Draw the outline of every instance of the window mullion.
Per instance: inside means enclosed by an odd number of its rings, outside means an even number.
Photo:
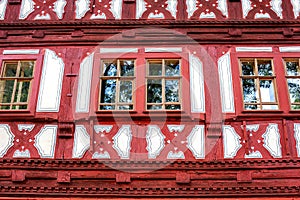
[[[165,61],[163,58],[162,67],[162,109],[166,109],[165,104],[166,104],[165,95],[166,95],[165,92]]]

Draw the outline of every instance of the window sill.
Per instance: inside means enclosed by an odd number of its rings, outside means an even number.
[[[242,113],[250,113],[248,114],[252,113],[250,114],[255,113],[282,113],[285,111],[279,110],[243,110]]]
[[[33,112],[29,110],[0,110],[0,118],[5,117],[5,118],[8,117],[32,117],[34,116],[34,112]]]

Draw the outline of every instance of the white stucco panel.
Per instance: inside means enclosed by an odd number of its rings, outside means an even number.
[[[26,19],[30,13],[32,13],[34,11],[34,7],[35,3],[33,0],[22,0],[22,4],[21,5],[19,19]]]
[[[130,158],[130,154],[132,135],[130,125],[122,125],[122,126],[117,133],[113,138],[113,147],[117,152],[121,159],[128,159]]]
[[[159,127],[155,125],[149,125],[148,128],[146,136],[147,145],[146,149],[148,150],[148,158],[153,159],[154,159],[158,156],[165,146],[165,145],[164,141],[165,137],[162,133]]]
[[[87,11],[88,12],[90,8],[90,0],[78,0],[75,2],[76,8],[76,17],[74,18],[79,19],[80,19],[84,17]]]
[[[190,71],[190,88],[191,108],[191,112],[196,112],[201,113],[205,112],[205,103],[204,86],[203,69],[203,65],[199,58],[191,54],[189,55]]]
[[[187,138],[187,148],[189,148],[193,154],[196,159],[201,159],[205,158],[205,136],[204,125],[196,125],[191,132]]]
[[[74,140],[73,147],[72,158],[82,158],[85,153],[90,147],[90,137],[86,130],[86,128],[82,125],[76,125],[75,129]]]
[[[47,49],[45,52],[44,61],[40,85],[38,100],[36,112],[58,112],[59,110],[61,95],[63,77],[64,67],[64,63],[62,59],[57,56],[55,52]]]
[[[298,157],[300,157],[300,123],[294,123],[294,135],[296,142],[296,146]]]
[[[222,103],[222,112],[235,112],[234,99],[233,88],[232,79],[231,64],[230,59],[230,55],[231,54],[227,53],[218,59],[218,68],[220,83],[220,88]]]
[[[223,128],[223,142],[224,154],[224,158],[234,158],[236,155],[238,151],[242,146],[240,141],[241,137],[237,134],[234,128],[229,125],[224,125]]]
[[[263,146],[267,149],[274,158],[281,158],[282,156],[281,149],[280,136],[278,126],[278,124],[269,124],[266,131],[262,136],[264,138],[264,142]]]
[[[55,150],[57,133],[57,125],[45,125],[35,137],[35,141],[34,146],[36,147],[41,158],[54,158],[54,154]]]
[[[0,20],[4,20],[6,9],[8,0],[0,0]]]
[[[15,137],[13,133],[11,132],[10,127],[8,124],[0,124],[0,156],[1,158],[6,154],[9,149],[10,148],[14,145],[13,140],[14,142],[14,137]]]
[[[90,98],[91,83],[92,79],[93,59],[94,54],[91,54],[84,59],[80,65],[79,79],[78,86],[77,98],[76,105],[76,112],[82,113],[86,113],[89,112]]]

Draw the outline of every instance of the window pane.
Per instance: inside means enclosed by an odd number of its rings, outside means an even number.
[[[103,75],[106,76],[116,76],[117,74],[117,63],[115,62],[104,62],[103,65]]]
[[[130,81],[120,81],[120,89],[119,98],[119,102],[132,102],[132,82]]]
[[[179,102],[179,80],[166,80],[165,83],[165,96],[166,102]]]
[[[289,76],[295,76],[300,75],[299,70],[299,63],[296,61],[288,61],[290,62],[286,62],[286,74]]]
[[[271,80],[260,80],[260,88],[261,98],[262,102],[275,102],[275,94],[274,90],[273,81]]]
[[[101,105],[100,108],[100,110],[114,110],[115,108],[114,104],[113,106],[111,105]]]
[[[116,86],[116,80],[112,79],[113,80],[102,80],[101,97],[101,103],[115,103]]]
[[[21,62],[21,68],[20,75],[18,76],[23,77],[32,77],[33,75],[34,62],[32,61],[29,61],[25,62]]]
[[[2,90],[1,91],[1,96],[2,98],[1,103],[10,103],[11,101],[13,90],[14,84],[14,80],[8,80],[4,81],[1,81],[4,86],[3,90]],[[1,86],[1,90],[2,88]]]
[[[133,105],[121,105],[123,106],[118,106],[118,110],[133,110]]]
[[[262,110],[277,110],[278,109],[278,105],[262,105]]]
[[[261,76],[272,76],[273,74],[272,68],[272,64],[271,60],[257,60],[258,71],[258,75]]]
[[[251,105],[245,104],[244,106],[245,110],[258,110],[260,108],[259,105]]]
[[[245,103],[257,103],[258,101],[258,95],[256,90],[255,85],[254,79],[242,79],[243,92],[244,100]]]
[[[241,61],[242,71],[242,75],[254,75],[254,65],[255,67],[254,61],[243,61],[242,63]]]
[[[15,96],[14,98],[14,102],[27,102],[28,97],[28,93],[30,84],[30,82],[18,82],[16,88]]]
[[[120,62],[121,72],[121,76],[134,76],[134,60],[121,60]]]
[[[161,76],[162,74],[162,60],[150,60],[152,61],[148,61],[149,66],[148,69],[149,76]]]
[[[161,103],[162,101],[162,84],[161,80],[153,79],[149,79],[151,80],[147,80],[147,102],[150,103]]]
[[[6,62],[4,71],[3,75],[5,75],[2,77],[14,77],[16,76],[18,63],[7,63]]]
[[[294,110],[299,110],[300,109],[300,105],[291,105],[291,109]]]
[[[160,105],[148,105],[147,108],[147,110],[161,110],[162,108],[162,106]]]
[[[179,60],[166,60],[165,63],[165,75],[168,76],[179,76],[180,74],[180,69]]]
[[[166,105],[166,109],[169,110],[180,110],[180,108],[181,110],[180,105]]]
[[[300,103],[300,79],[287,79],[289,91],[289,94],[291,103]]]

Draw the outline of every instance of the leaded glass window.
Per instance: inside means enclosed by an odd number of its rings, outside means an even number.
[[[33,79],[33,75],[35,63],[35,61],[4,61],[2,66],[0,84],[0,110],[24,110],[28,109],[28,105],[30,92],[31,88],[31,83]]]
[[[275,77],[273,63],[272,59],[246,58],[248,59],[240,59],[241,82],[242,86],[243,94],[244,110],[277,110],[278,106],[277,95],[275,87]]]
[[[285,70],[286,78],[288,86],[290,103],[291,103],[291,109],[294,110],[299,110],[300,108],[300,71],[299,64],[300,62],[298,58],[290,58],[284,60],[285,66]]]
[[[182,110],[181,103],[181,67],[179,59],[154,59],[152,60],[147,60],[147,65],[146,88],[147,96],[146,98],[147,110]]]
[[[100,99],[98,109],[101,110],[134,110],[133,101],[134,84],[135,74],[135,60],[131,59],[118,59],[116,60],[103,60],[101,64],[100,83]]]

